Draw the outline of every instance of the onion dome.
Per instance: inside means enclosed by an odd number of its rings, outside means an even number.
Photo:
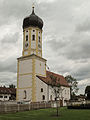
[[[33,27],[37,27],[41,29],[42,29],[43,25],[43,22],[41,18],[39,18],[36,14],[35,16],[34,9],[34,5],[32,8],[32,14],[29,16],[25,18],[24,17],[23,24],[23,30],[24,28]]]

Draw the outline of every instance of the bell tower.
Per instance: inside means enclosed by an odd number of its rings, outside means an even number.
[[[42,57],[42,32],[43,22],[41,18],[40,18],[36,15],[35,14],[34,10],[34,6],[32,6],[32,14],[28,17],[26,17],[23,21],[23,50],[22,54],[23,56],[27,56],[33,54],[37,55],[38,56]]]
[[[36,91],[41,91],[38,89],[40,89],[38,81],[37,75],[41,76],[46,77],[46,59],[42,58],[42,33],[43,23],[42,19],[35,14],[34,9],[34,5],[32,8],[32,12],[29,16],[24,18],[23,23],[23,47],[22,56],[18,58],[17,59],[17,87],[16,100],[19,101],[25,101],[36,102],[40,100],[41,98],[38,97],[39,92]]]

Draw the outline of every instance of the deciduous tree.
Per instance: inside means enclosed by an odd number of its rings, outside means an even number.
[[[70,75],[69,75],[65,77],[66,80],[71,87],[70,88],[71,95],[71,99],[74,99],[76,94],[77,93],[79,89],[77,85],[78,85],[77,79],[76,79]]]

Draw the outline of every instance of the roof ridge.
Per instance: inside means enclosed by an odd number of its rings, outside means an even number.
[[[52,73],[59,76],[64,77],[64,76],[57,73],[56,73],[49,71],[45,71],[51,73]]]

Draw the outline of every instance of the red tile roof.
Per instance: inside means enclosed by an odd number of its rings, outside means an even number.
[[[14,88],[12,88],[0,87],[0,94],[16,94],[16,89]]]
[[[46,71],[46,77],[39,76],[37,75],[38,78],[47,84],[52,85],[52,83],[55,83],[51,81],[54,80],[53,78],[57,78],[56,79],[56,84],[60,84],[58,85],[63,86],[70,87],[67,82],[63,76],[49,71]],[[52,78],[50,77],[54,77]]]

